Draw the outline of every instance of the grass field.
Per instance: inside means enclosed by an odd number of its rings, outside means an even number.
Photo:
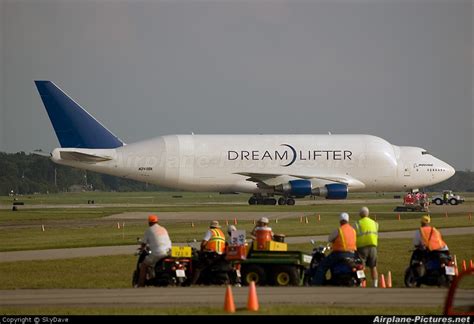
[[[51,288],[126,288],[131,287],[131,276],[136,264],[136,257],[132,255],[124,255],[122,256],[109,256],[67,259],[54,261],[25,261],[0,263],[0,277],[4,280],[0,282],[0,289]],[[378,251],[378,268],[380,272],[386,274],[391,270],[394,287],[403,287],[403,275],[410,259],[411,239],[381,239]],[[474,257],[474,245],[473,237],[469,235],[460,236],[450,236],[445,239],[452,253],[456,255],[459,263],[464,259],[468,260]],[[290,245],[290,249],[304,251],[309,254],[313,248],[310,243]],[[469,282],[470,288],[474,288],[474,282]],[[367,284],[371,285],[370,278]]]
[[[290,236],[326,235],[338,226],[338,214],[342,211],[348,211],[354,219],[363,202],[326,203],[307,199],[311,204],[292,206],[246,206],[248,195],[221,195],[214,193],[147,193],[94,193],[39,195],[18,198],[27,205],[51,205],[56,208],[21,209],[16,212],[6,209],[0,209],[0,251],[7,251],[134,244],[137,237],[141,237],[147,226],[145,219],[119,221],[121,229],[117,229],[117,220],[107,219],[103,217],[124,212],[151,212],[158,213],[167,211],[238,212],[261,212],[262,217],[267,212],[311,212],[308,224],[300,222],[300,217],[282,218],[276,224],[273,218],[270,225],[275,233],[283,233]],[[132,255],[123,255],[43,261],[0,262],[0,289],[51,288],[126,288],[131,286],[131,275],[135,267],[136,257]],[[186,312],[179,308],[101,308],[59,307],[46,308],[18,307],[1,308],[0,314],[158,314],[222,314],[221,307],[209,308],[186,308]],[[300,314],[319,315],[344,314],[440,314],[441,307],[417,309],[393,307],[348,308],[326,307],[310,307],[302,306],[277,306],[263,307],[259,314]],[[392,199],[394,194],[352,194],[352,199],[384,199],[369,203],[372,215],[376,215],[381,231],[417,230],[421,213],[401,213],[400,221],[393,209],[401,201],[396,199],[391,204],[385,199]],[[410,257],[411,239],[380,239],[378,268],[380,273],[391,271],[394,287],[403,287],[403,274]],[[182,242],[194,239],[200,240],[208,226],[209,221],[195,220],[192,228],[190,222],[175,220],[165,220],[161,223],[166,226],[173,242]],[[438,228],[474,226],[473,221],[469,221],[467,212],[453,212],[448,205],[445,210],[449,212],[449,218],[442,212],[432,213],[432,223]],[[459,262],[464,259],[469,260],[474,258],[474,237],[469,235],[444,237],[452,252],[456,254]],[[249,231],[254,227],[252,220],[239,220],[237,228]],[[309,243],[291,245],[292,249],[310,252],[312,247]],[[467,195],[466,210],[473,211],[474,194]],[[0,205],[11,206],[12,197],[0,197]],[[474,289],[474,279],[463,284],[465,288]],[[80,208],[69,208],[68,204],[78,204]],[[87,200],[95,200],[95,205],[88,205]],[[225,225],[226,219],[218,219]],[[41,224],[46,228],[42,232]],[[248,314],[242,311],[237,314]],[[122,204],[116,206],[106,204]]]
[[[98,246],[120,245],[135,244],[137,237],[141,237],[147,226],[146,220],[128,220],[122,221],[100,219],[102,216],[120,211],[91,211],[91,216],[82,210],[54,209],[56,210],[41,210],[25,211],[25,220],[7,223],[18,226],[1,226],[0,231],[0,251],[7,251]],[[308,224],[300,222],[300,217],[279,219],[277,224],[273,218],[270,225],[275,233],[283,233],[288,236],[326,235],[338,226],[338,213],[324,210],[318,222],[317,212],[308,217]],[[200,240],[208,226],[208,221],[195,220],[193,228],[191,222],[168,220],[161,223],[167,228],[173,242],[184,242],[196,239]],[[404,213],[399,221],[396,213],[377,214],[377,220],[381,231],[415,230],[419,225],[419,219],[422,213]],[[432,223],[439,228],[473,226],[474,221],[469,221],[468,216],[462,213],[450,214],[447,219],[444,214],[432,214]],[[238,229],[244,229],[249,233],[254,226],[251,220],[239,220]],[[350,210],[354,210],[353,216],[361,206],[350,205]],[[0,219],[9,212],[0,210]],[[44,219],[37,220],[38,214],[43,215]],[[220,219],[221,223],[225,225],[226,220]],[[57,219],[57,217],[64,217],[67,219]],[[41,223],[46,230],[42,231]],[[118,230],[117,221],[121,225]],[[82,215],[87,216],[81,219]]]

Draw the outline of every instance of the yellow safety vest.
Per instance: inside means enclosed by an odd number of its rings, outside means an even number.
[[[214,228],[210,230],[212,234],[212,235],[207,244],[206,245],[206,250],[216,252],[220,254],[222,254],[225,250],[225,236],[221,229]]]
[[[368,217],[364,217],[356,222],[355,224],[357,236],[357,247],[359,248],[369,246],[378,246],[378,223]]]

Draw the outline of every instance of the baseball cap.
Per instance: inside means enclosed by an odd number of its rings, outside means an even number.
[[[344,220],[348,222],[349,222],[349,214],[345,212],[342,212],[339,217],[340,222],[341,221]]]
[[[151,214],[153,215],[149,215],[148,218],[148,222],[151,223],[157,223],[159,219],[158,216]]]

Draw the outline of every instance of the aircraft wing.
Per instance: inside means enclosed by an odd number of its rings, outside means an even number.
[[[237,174],[249,177],[247,180],[268,186],[273,186],[277,185],[293,180],[301,179],[308,180],[318,180],[325,184],[330,183],[337,183],[344,184],[350,187],[365,187],[365,184],[355,178],[351,177],[347,175],[342,176],[336,175],[328,175],[306,174],[286,174],[264,173],[258,173],[240,172],[235,174]]]

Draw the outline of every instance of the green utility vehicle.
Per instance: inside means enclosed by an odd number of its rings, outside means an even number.
[[[255,281],[256,285],[297,286],[302,284],[305,271],[308,268],[311,261],[311,255],[305,253],[300,251],[261,251],[251,250],[245,260],[237,261],[241,266],[241,280],[244,285],[248,285],[251,281]]]

